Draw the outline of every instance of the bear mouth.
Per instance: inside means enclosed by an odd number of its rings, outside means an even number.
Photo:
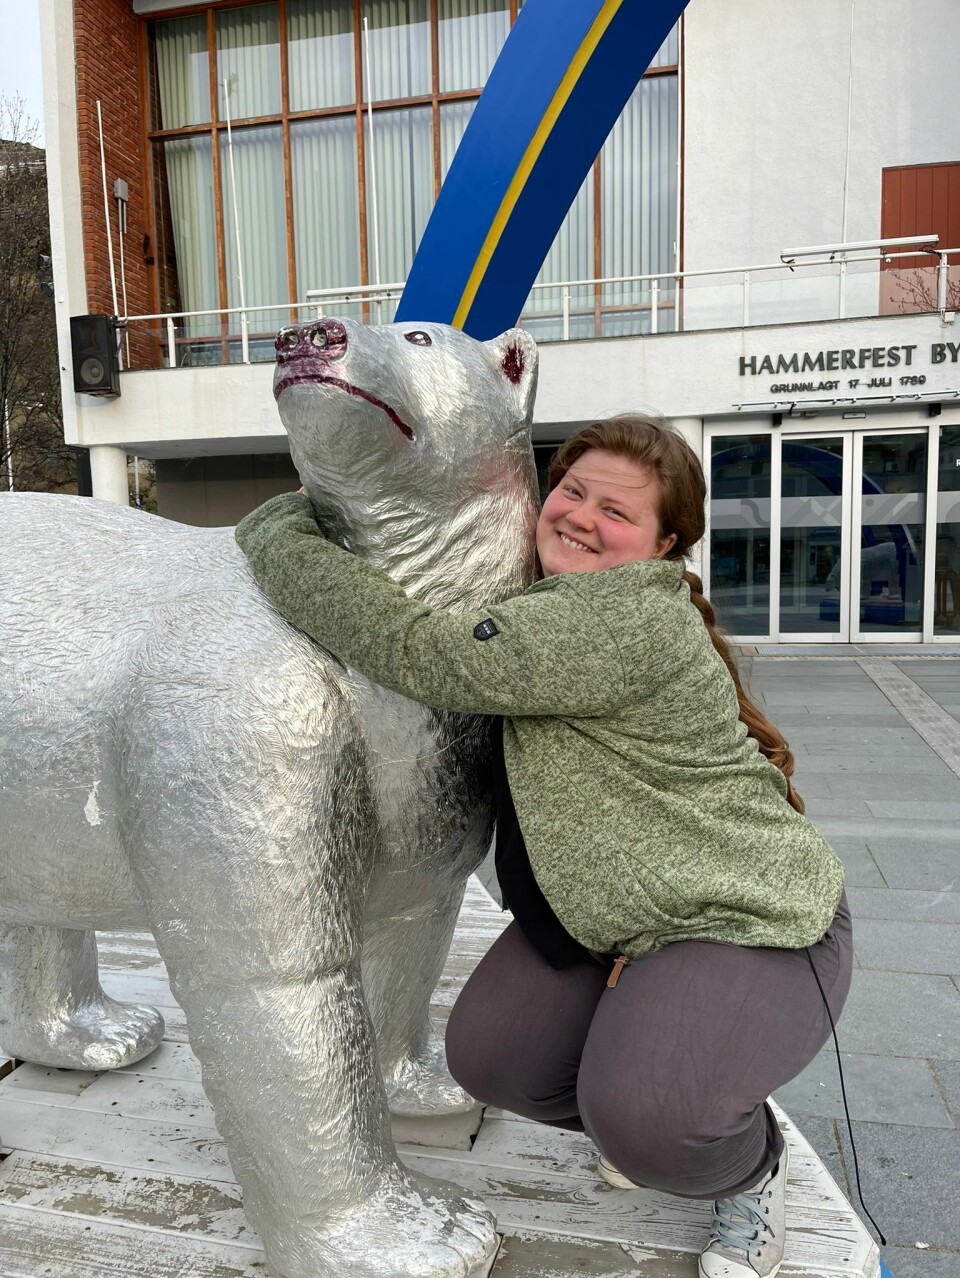
[[[415,436],[412,430],[389,405],[366,391],[342,379],[323,375],[291,372],[283,374],[278,380],[273,393],[278,401],[284,391],[296,385],[311,385],[322,384],[336,388],[363,399],[385,413],[397,429],[408,439],[413,441]]]

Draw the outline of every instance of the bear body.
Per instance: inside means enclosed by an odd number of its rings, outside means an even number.
[[[0,497],[0,877],[0,1047],[9,1055],[57,1067],[100,1069],[127,1065],[155,1048],[164,1028],[156,1010],[115,1003],[98,985],[95,928],[150,928],[157,936],[249,1214],[277,1271],[290,1278],[469,1274],[486,1264],[494,1244],[489,1218],[446,1186],[413,1176],[396,1160],[387,1110],[409,1115],[457,1112],[474,1104],[450,1077],[427,1008],[446,955],[466,880],[488,847],[493,817],[486,782],[490,724],[480,717],[435,712],[369,683],[290,626],[262,596],[229,529],[198,529],[96,501],[25,494]],[[370,327],[324,319],[280,333],[275,391],[301,477],[327,534],[386,570],[411,594],[439,607],[469,608],[518,592],[531,580],[535,487],[529,440],[537,350],[521,332],[481,344],[441,325]]]

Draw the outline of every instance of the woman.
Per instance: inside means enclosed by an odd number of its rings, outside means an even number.
[[[556,454],[536,536],[542,579],[524,594],[475,615],[445,614],[407,599],[390,579],[323,540],[306,497],[278,497],[242,522],[236,534],[262,586],[281,610],[343,661],[388,687],[439,708],[503,715],[502,757],[497,760],[498,874],[514,919],[468,980],[447,1025],[448,1060],[454,1076],[475,1097],[536,1120],[587,1133],[601,1151],[600,1174],[613,1183],[714,1200],[713,1228],[699,1261],[702,1278],[769,1278],[783,1259],[786,1150],[766,1097],[804,1069],[825,1041],[848,993],[852,962],[851,931],[839,860],[808,820],[789,781],[794,762],[784,741],[746,696],[696,575],[684,571],[684,559],[703,535],[705,486],[699,461],[679,435],[651,418],[625,417],[590,425],[567,441]]]

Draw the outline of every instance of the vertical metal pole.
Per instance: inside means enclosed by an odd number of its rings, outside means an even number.
[[[938,255],[939,259],[937,281],[937,308],[941,315],[946,311],[948,298],[948,272],[947,253],[941,251]]]
[[[862,555],[863,506],[863,444],[866,432],[859,430],[851,432],[852,450],[849,573],[847,577],[850,608],[849,643],[860,643],[867,637],[861,629],[862,580],[863,576]]]
[[[683,293],[683,285],[684,277],[682,273],[678,272],[671,277],[674,282],[675,310],[674,315],[675,332],[685,331],[683,305],[684,296]]]
[[[742,327],[748,327],[750,323],[750,271],[744,270],[742,278]]]
[[[562,289],[562,335],[564,342],[569,341],[570,337],[570,294],[569,285],[564,285]]]
[[[707,486],[705,506],[705,524],[704,535],[701,543],[699,573],[702,580],[704,595],[709,599],[711,594],[712,538],[712,518],[713,496],[712,490],[713,474],[712,460],[713,440],[712,428],[704,423],[702,430],[701,459]]]
[[[127,293],[125,275],[124,238],[127,227],[125,201],[117,197],[118,227],[118,239],[120,263],[121,293],[123,304],[124,328],[124,346],[126,354],[126,366],[131,367],[129,328],[127,323],[128,309]]]
[[[930,643],[935,639],[936,567],[937,520],[939,501],[939,459],[941,429],[939,424],[933,424],[928,428],[927,451],[926,499],[924,530],[924,557],[922,579],[921,624],[921,643]]]
[[[853,482],[854,468],[854,431],[842,432],[843,447],[842,462],[841,515],[840,628],[837,638],[839,642],[848,643],[852,641],[851,629],[852,577],[854,566],[858,563],[859,539],[855,548],[852,531],[854,503],[860,502],[860,492]],[[858,484],[862,490],[862,478]]]
[[[846,274],[846,267],[847,263],[846,258],[842,255],[839,265],[838,290],[838,318],[842,319],[845,318],[845,296]]]
[[[659,304],[659,294],[660,284],[659,279],[654,279],[651,283],[651,303],[650,332],[652,336],[658,333],[659,316],[658,312]]]
[[[771,432],[771,455],[769,533],[769,576],[770,642],[777,643],[781,641],[780,628],[780,594],[782,495],[782,438],[780,430],[774,428]]]
[[[173,318],[169,315],[166,320],[167,330],[168,362],[168,366],[176,369],[177,365],[175,334],[175,328]]]

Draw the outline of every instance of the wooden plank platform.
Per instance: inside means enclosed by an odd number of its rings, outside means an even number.
[[[115,997],[151,1002],[162,1008],[168,1027],[164,1042],[149,1058],[123,1070],[102,1074],[52,1070],[0,1060],[0,1130],[5,1158],[0,1165],[0,1278],[270,1278],[260,1242],[243,1214],[241,1196],[200,1084],[199,1066],[189,1047],[182,1013],[174,1001],[151,936],[114,932],[100,937],[104,987]],[[597,1180],[595,1150],[586,1136],[549,1129],[492,1108],[478,1119],[405,1121],[394,1128],[402,1158],[414,1169],[455,1182],[491,1205],[504,1239],[491,1273],[498,1278],[693,1278],[709,1218],[709,1205],[642,1190],[621,1192]],[[800,1278],[878,1278],[878,1250],[802,1135],[777,1111],[792,1154],[787,1199],[788,1241],[783,1273]],[[448,961],[434,1000],[434,1017],[443,1021],[472,968],[508,921],[476,880],[471,880]]]

